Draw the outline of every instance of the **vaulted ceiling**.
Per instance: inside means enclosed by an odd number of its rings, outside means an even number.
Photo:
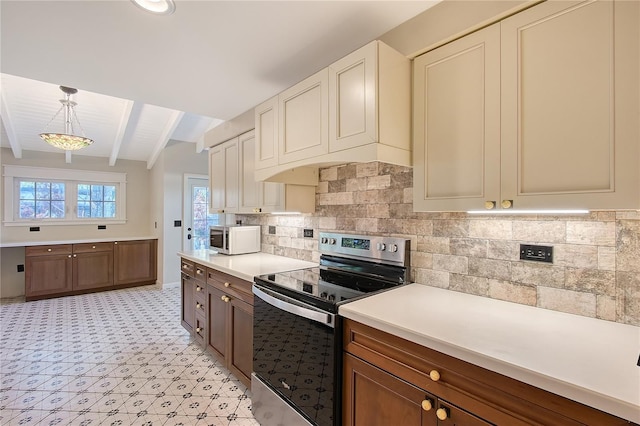
[[[437,3],[433,1],[177,1],[173,15],[159,16],[144,12],[128,1],[45,1],[1,0],[0,5],[0,90],[2,129],[0,146],[10,148],[18,159],[30,151],[62,152],[45,144],[38,136],[49,124],[48,131],[62,126],[62,118],[50,123],[63,97],[59,84],[80,90],[73,98],[78,104],[76,111],[85,135],[95,140],[94,144],[72,154],[105,157],[111,166],[119,159],[146,161],[150,169],[161,150],[171,141],[193,142],[195,150],[203,150],[203,134],[216,125],[240,114]]]

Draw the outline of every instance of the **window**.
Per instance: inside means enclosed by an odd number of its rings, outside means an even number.
[[[47,224],[68,224],[111,223],[124,223],[126,219],[126,173],[117,173],[4,165],[4,225],[9,226],[30,226],[38,223]]]
[[[116,214],[116,187],[112,185],[82,184],[77,185],[77,217],[82,218],[87,217],[114,218]]]
[[[30,180],[19,180],[19,219],[65,218],[65,184],[62,182],[49,182]]]

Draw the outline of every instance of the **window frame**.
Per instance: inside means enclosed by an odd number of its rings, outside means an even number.
[[[4,190],[3,199],[4,203],[3,226],[65,225],[110,224],[126,224],[126,173],[103,172],[73,169],[62,169],[26,166],[3,165],[4,173]],[[23,219],[19,218],[19,195],[18,184],[20,180],[35,180],[53,182],[65,182],[65,218],[35,218]],[[77,193],[79,184],[116,185],[116,216],[112,218],[99,217],[77,218]]]

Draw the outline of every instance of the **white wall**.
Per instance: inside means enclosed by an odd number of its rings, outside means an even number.
[[[195,153],[195,144],[185,143],[178,143],[166,147],[160,155],[152,171],[153,193],[153,205],[163,207],[155,209],[153,222],[158,221],[157,231],[160,235],[158,252],[159,270],[159,282],[166,283],[178,282],[180,278],[180,260],[176,253],[182,250],[182,227],[174,227],[174,220],[181,220],[184,224],[183,211],[184,174],[208,174],[208,151],[204,150],[200,153]]]

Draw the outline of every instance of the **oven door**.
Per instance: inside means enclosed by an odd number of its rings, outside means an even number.
[[[292,425],[312,425],[327,426],[336,424],[334,420],[339,421],[339,393],[336,389],[336,379],[338,364],[339,336],[335,326],[337,315],[319,309],[255,283],[253,289],[254,296],[253,348],[254,352],[252,383],[252,410],[257,421],[264,426],[283,424]]]

